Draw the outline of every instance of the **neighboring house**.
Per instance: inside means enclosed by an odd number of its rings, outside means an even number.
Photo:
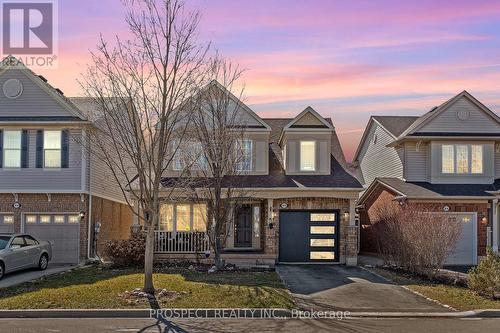
[[[241,106],[238,110],[245,123],[242,174],[230,176],[231,187],[245,190],[249,200],[237,210],[222,256],[226,261],[242,265],[273,265],[278,262],[320,262],[356,264],[357,252],[357,228],[355,224],[355,202],[363,186],[346,169],[345,159],[331,120],[323,117],[309,106],[294,118],[261,118],[234,96],[234,102]],[[206,229],[205,222],[209,215],[207,207],[203,202],[183,202],[179,200],[162,204],[160,221],[156,233],[156,258],[193,258],[197,252],[203,254],[209,247],[206,239],[201,247],[194,245],[203,240]],[[172,172],[177,166],[174,160]],[[166,178],[164,186],[169,183]]]
[[[105,239],[128,238],[132,221],[132,215],[118,187],[102,163],[94,158],[84,146],[86,128],[92,125],[84,114],[85,99],[79,98],[73,100],[65,97],[61,91],[50,86],[45,79],[17,62],[15,58],[9,57],[3,60],[0,72],[0,232],[22,232],[31,234],[41,239],[53,241],[53,261],[59,263],[79,263],[98,254]],[[95,238],[96,222],[100,222],[100,231]]]
[[[447,264],[469,265],[477,264],[479,256],[484,256],[487,244],[498,250],[499,233],[498,222],[498,197],[500,186],[500,118],[466,91],[464,91],[420,117],[391,117],[375,116],[371,117],[354,158],[358,174],[366,189],[359,199],[358,205],[361,221],[361,250],[366,251],[374,251],[375,247],[370,227],[374,218],[374,207],[388,202],[411,203],[418,203],[428,207],[439,207],[438,210],[462,221],[462,236],[454,251],[447,260]],[[488,229],[493,232],[488,235]]]

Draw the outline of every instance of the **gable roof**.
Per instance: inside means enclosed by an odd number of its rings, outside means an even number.
[[[308,106],[298,115],[294,118],[287,124],[284,126],[283,130],[285,131],[294,128],[323,128],[333,130],[334,128],[332,123],[330,121],[330,123],[318,113],[310,106]],[[314,116],[320,123],[320,125],[297,125],[296,123],[306,115],[306,114],[310,114]]]
[[[44,91],[50,96],[66,110],[73,116],[75,121],[81,120],[82,121],[86,121],[86,118],[80,111],[68,98],[64,96],[62,92],[51,85],[44,79],[35,73],[14,56],[10,55],[3,59],[0,63],[0,76],[10,70],[19,70],[23,73],[37,86]]]

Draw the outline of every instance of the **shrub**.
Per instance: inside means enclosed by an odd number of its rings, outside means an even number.
[[[470,289],[481,295],[492,298],[500,298],[500,254],[494,253],[490,247],[487,251],[487,256],[480,262],[478,266],[469,271],[469,279],[468,284]]]
[[[402,207],[391,203],[377,207],[375,214],[374,233],[378,248],[385,262],[395,266],[411,273],[424,275],[433,279],[438,269],[442,267],[446,258],[453,250],[461,234],[460,222],[442,213],[437,213],[438,209],[430,209],[415,205],[406,205]]]
[[[146,237],[144,233],[140,232],[132,234],[130,238],[126,240],[115,240],[107,241],[104,246],[104,251],[106,258],[112,262],[114,266],[120,267],[131,266],[140,266],[144,265],[144,258]]]

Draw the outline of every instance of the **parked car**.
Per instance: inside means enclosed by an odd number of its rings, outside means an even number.
[[[52,259],[52,247],[50,243],[46,241],[41,241],[30,235],[24,234],[0,234],[0,279],[2,279],[5,274],[8,273],[24,269],[36,267],[41,270],[45,270],[48,266],[49,261]]]

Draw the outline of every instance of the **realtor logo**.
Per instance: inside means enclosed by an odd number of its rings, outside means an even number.
[[[2,0],[2,45],[4,54],[23,55],[50,55],[54,54],[56,38],[56,10],[55,12],[56,3],[50,0],[40,1],[34,0],[30,1]]]

